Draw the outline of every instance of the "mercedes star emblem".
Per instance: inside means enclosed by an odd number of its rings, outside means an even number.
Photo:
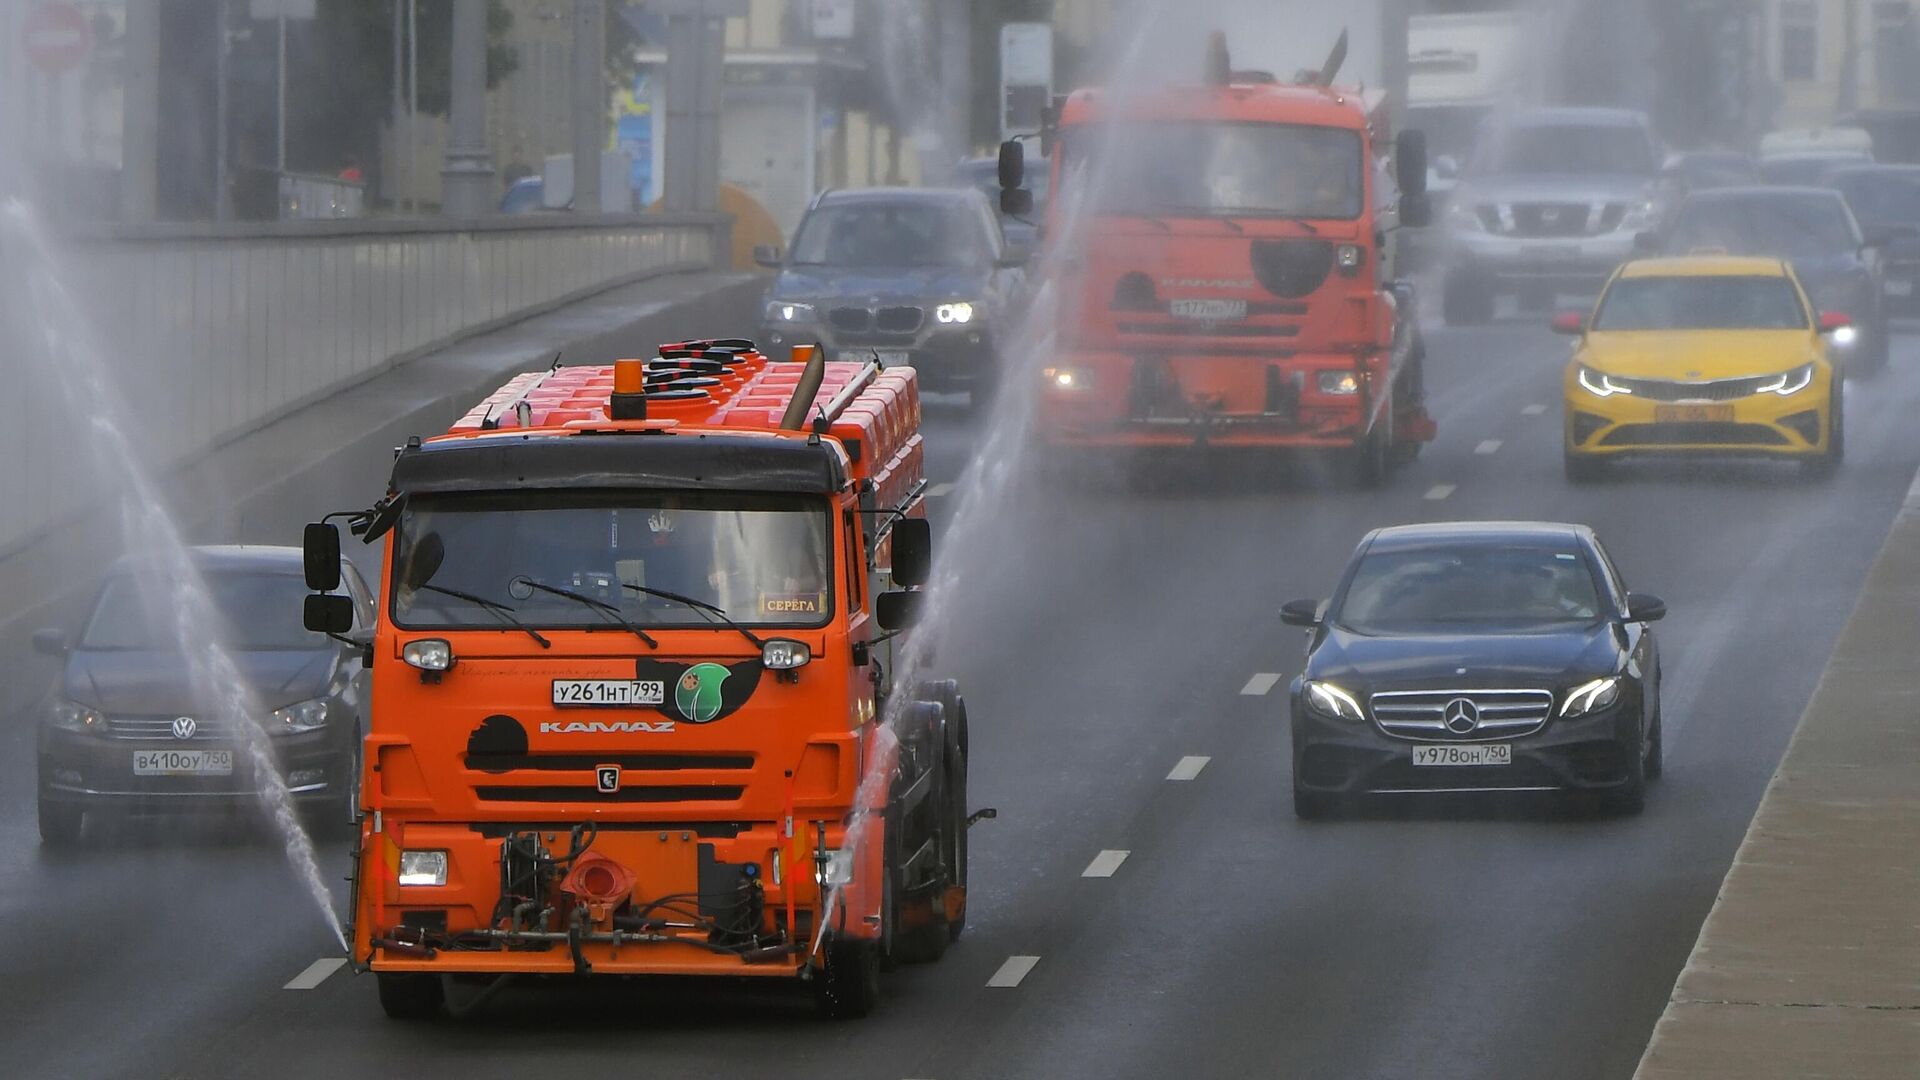
[[[1443,719],[1448,729],[1457,734],[1466,734],[1471,732],[1478,726],[1479,716],[1477,707],[1471,700],[1464,698],[1455,698],[1446,705],[1443,714]]]

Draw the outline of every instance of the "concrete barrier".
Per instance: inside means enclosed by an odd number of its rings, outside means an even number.
[[[1635,1075],[1642,1080],[1689,1080],[1836,1077],[1910,1080],[1920,1074],[1920,482],[1915,483],[1865,583],[1858,603],[1758,810]]]

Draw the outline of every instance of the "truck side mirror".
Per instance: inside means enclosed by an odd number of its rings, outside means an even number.
[[[1033,197],[1031,192],[1023,188],[1003,188],[999,194],[999,207],[1002,214],[1014,217],[1024,217],[1033,211]]]
[[[998,154],[998,180],[1000,188],[1004,191],[1023,187],[1025,178],[1025,160],[1024,147],[1018,140],[1006,140],[1000,144]]]
[[[932,556],[930,522],[924,518],[903,517],[895,521],[891,531],[892,577],[896,584],[910,588],[924,585],[930,577]]]
[[[895,590],[881,593],[876,599],[876,620],[883,630],[894,631],[909,629],[918,624],[924,612],[925,592]]]
[[[1399,209],[1399,219],[1402,226],[1410,228],[1426,228],[1432,223],[1432,199],[1427,193],[1423,192],[1415,195],[1406,195],[1401,198]]]
[[[303,537],[303,558],[305,582],[309,590],[316,593],[329,593],[339,588],[341,581],[341,543],[338,528],[330,523],[312,523],[305,526]]]
[[[1395,159],[1396,179],[1404,200],[1426,195],[1428,176],[1428,149],[1425,132],[1417,130],[1407,130],[1400,133],[1396,140]]]
[[[352,600],[344,595],[313,594],[306,597],[303,609],[303,622],[305,629],[317,633],[343,636],[354,628],[354,610]]]

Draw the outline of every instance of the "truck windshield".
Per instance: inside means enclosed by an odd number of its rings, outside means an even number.
[[[1125,122],[1081,126],[1065,133],[1062,173],[1062,198],[1092,197],[1096,212],[1111,214],[1137,213],[1168,216],[1274,217],[1349,220],[1359,217],[1364,203],[1363,156],[1359,132],[1340,128],[1266,123],[1178,121]]]
[[[828,507],[818,498],[784,495],[592,493],[553,492],[419,497],[411,500],[395,532],[391,610],[395,623],[408,628],[498,628],[501,622],[480,605],[455,593],[505,606],[520,623],[539,628],[620,630],[604,612],[550,590],[559,589],[594,599],[643,629],[724,626],[713,614],[639,590],[676,594],[719,608],[745,626],[807,627],[824,625],[834,609]]]

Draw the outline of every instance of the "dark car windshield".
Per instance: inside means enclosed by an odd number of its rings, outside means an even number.
[[[1833,186],[1843,194],[1858,220],[1878,226],[1906,224],[1920,226],[1920,170],[1846,172],[1834,177]]]
[[[1085,191],[1096,200],[1099,212],[1251,217],[1270,216],[1349,220],[1359,217],[1365,195],[1360,133],[1340,128],[1262,123],[1163,122],[1155,121],[1092,125],[1069,131],[1064,150],[1062,190]]]
[[[1520,125],[1499,130],[1484,139],[1468,170],[1475,175],[1574,175],[1603,174],[1653,176],[1657,170],[1652,145],[1639,127],[1613,124]]]
[[[638,589],[671,592],[721,609],[741,625],[822,626],[833,609],[828,510],[823,500],[801,496],[557,492],[549,494],[421,497],[411,500],[398,528],[391,602],[395,622],[406,627],[496,627],[503,624],[483,606],[454,592],[504,606],[524,625],[548,628],[612,627],[606,613],[567,597],[530,587],[526,580],[581,594],[617,609],[621,616],[642,627],[704,627],[716,624],[708,614]]]
[[[1808,193],[1804,196],[1774,196],[1747,198],[1715,198],[1684,201],[1667,237],[1666,249],[1677,254],[1712,252],[1792,258],[1832,255],[1852,250],[1860,243],[1843,201],[1835,194]]]
[[[1865,155],[1832,154],[1782,157],[1760,162],[1759,170],[1765,182],[1776,185],[1819,185],[1830,171],[1838,167],[1869,161]]]
[[[793,264],[850,267],[977,266],[990,258],[990,243],[977,216],[959,205],[916,200],[897,202],[859,202],[821,206],[805,217],[793,242],[792,259]]]
[[[328,648],[327,638],[304,629],[301,611],[307,591],[302,575],[267,572],[208,572],[204,575],[212,604],[224,626],[203,629],[213,632],[225,647],[235,650],[306,650]],[[177,605],[167,584],[142,582],[124,572],[108,579],[83,632],[79,646],[84,649],[170,651],[182,648]]]
[[[1347,589],[1334,621],[1352,632],[1374,635],[1433,633],[1529,633],[1591,623],[1600,617],[1602,610],[1593,575],[1581,554],[1572,548],[1485,544],[1381,551],[1364,556]]]
[[[1772,276],[1727,276],[1620,277],[1606,292],[1592,326],[1595,331],[1727,330],[1732,329],[1782,330],[1807,328],[1807,317],[1799,295],[1787,278]]]

